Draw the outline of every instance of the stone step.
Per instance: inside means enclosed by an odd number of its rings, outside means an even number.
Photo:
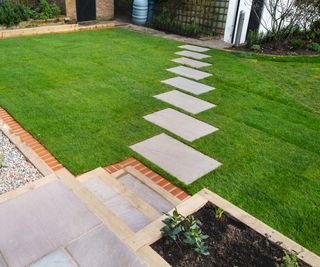
[[[132,231],[137,232],[152,221],[161,216],[161,211],[149,204],[153,202],[146,201],[128,186],[111,176],[108,172],[101,168],[99,168],[83,175],[78,178],[88,190],[92,193],[109,209],[119,218],[129,226]]]
[[[183,66],[177,66],[166,70],[168,71],[182,76],[196,80],[200,80],[211,76],[213,75],[210,73],[205,72],[193,69],[194,68],[191,68]]]
[[[179,57],[181,58],[177,58],[170,60],[176,63],[188,66],[195,68],[197,68],[208,67],[212,65],[208,63],[196,60],[184,57]]]
[[[210,58],[211,56],[203,54],[196,52],[189,51],[187,50],[182,50],[184,51],[179,51],[174,54],[178,55],[191,58],[201,60],[201,59]]]
[[[205,52],[210,50],[209,48],[199,47],[201,46],[190,45],[186,44],[188,45],[183,45],[179,46],[179,48],[188,50],[196,52]]]

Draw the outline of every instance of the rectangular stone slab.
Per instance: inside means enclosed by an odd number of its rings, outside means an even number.
[[[212,76],[212,74],[205,72],[193,69],[194,68],[191,68],[183,66],[179,66],[168,69],[166,70],[176,74],[197,80],[203,79],[208,77],[211,76]]]
[[[218,129],[208,124],[196,119],[189,116],[185,114],[170,108],[162,110],[143,117],[147,120],[175,134],[181,137],[186,140],[191,142],[197,139],[212,133],[218,130]]]
[[[179,48],[188,50],[196,52],[205,52],[210,50],[210,49],[198,46],[192,45],[183,45],[179,46]]]
[[[65,245],[73,240],[101,223],[99,219],[93,215],[79,199],[59,181],[54,181],[50,183],[33,190],[16,198],[0,204],[0,248],[3,255],[10,267],[18,267],[25,266],[29,264],[60,247]]]
[[[139,267],[146,266],[117,236],[104,226],[102,226],[88,233],[79,239],[70,244],[67,249],[76,261],[81,267],[93,267],[97,266],[101,267],[108,266],[124,266]]]
[[[211,64],[204,62],[184,57],[182,57],[180,58],[172,59],[173,62],[189,66],[195,68],[199,68],[211,66],[213,64]]]
[[[165,134],[161,134],[131,146],[129,147],[150,161],[159,166],[167,172],[179,179],[186,184],[189,184],[220,166],[222,164],[217,161],[188,146],[177,140]]]
[[[181,51],[174,53],[178,55],[187,57],[195,59],[202,60],[200,59],[210,58],[211,56],[204,54],[199,53],[185,50]]]
[[[156,98],[163,101],[182,109],[193,114],[197,114],[201,112],[212,108],[216,106],[215,105],[206,101],[197,98],[181,92],[176,90],[173,90],[168,92],[154,96]]]
[[[84,182],[84,184],[88,189],[90,191],[97,196],[97,198],[101,200],[104,204],[107,207],[118,217],[130,227],[133,231],[137,232],[145,226],[150,223],[150,220],[147,218],[126,199],[112,188],[105,182],[98,177],[94,177]]]
[[[39,260],[29,266],[32,267],[76,267],[76,265],[71,262],[70,256],[66,255],[64,251],[62,250],[57,250],[45,256]]]
[[[197,95],[211,91],[215,89],[216,88],[197,82],[181,77],[175,77],[173,78],[172,78],[162,81],[164,83],[175,87],[181,90]]]
[[[139,180],[133,176],[129,174],[126,174],[118,179],[121,183],[128,187],[131,190],[137,194],[137,195],[151,206],[161,213],[170,211],[174,206],[146,185]]]

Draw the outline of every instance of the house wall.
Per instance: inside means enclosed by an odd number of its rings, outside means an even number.
[[[234,0],[230,0],[225,30],[224,35],[224,41],[231,44],[232,40],[233,28],[235,27],[234,22],[236,14],[237,6],[238,1],[240,1],[240,3],[238,13],[238,17],[236,23],[236,27],[235,32],[236,34],[239,16],[241,11],[245,11],[245,16],[241,38],[240,42],[243,43],[245,42],[246,36],[249,20],[251,9],[252,4],[252,0]]]
[[[96,15],[98,20],[110,19],[114,17],[114,0],[96,0]],[[77,20],[76,4],[76,0],[65,0],[66,2],[66,15],[72,20]]]

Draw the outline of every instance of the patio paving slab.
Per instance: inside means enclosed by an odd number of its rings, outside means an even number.
[[[9,266],[12,267],[19,267],[27,265],[62,246],[101,223],[99,219],[93,215],[77,197],[59,181],[54,181],[18,197],[0,204],[0,249]]]
[[[175,87],[181,90],[197,95],[211,91],[215,89],[216,88],[197,82],[181,77],[175,77],[165,80],[161,81],[164,83]]]
[[[206,101],[197,98],[181,92],[176,90],[173,90],[168,92],[154,96],[156,98],[170,104],[182,109],[193,114],[197,114],[201,112],[212,108],[216,106],[215,105]]]
[[[192,45],[180,45],[182,46],[178,46],[180,47],[178,48],[185,49],[196,52],[205,52],[210,50],[210,49],[198,46]]]
[[[172,59],[173,62],[189,66],[195,68],[199,68],[211,66],[213,64],[211,64],[204,62],[188,58],[184,57],[179,57],[181,58]]]
[[[57,250],[44,257],[36,262],[30,265],[30,267],[76,267],[76,266],[71,260],[68,255],[67,256],[63,250]]]
[[[88,233],[68,246],[67,249],[76,261],[81,267],[106,267],[104,266],[120,267],[124,266],[137,267],[146,266],[119,238],[104,226],[102,226]]]
[[[212,74],[205,72],[193,69],[194,68],[191,68],[183,66],[179,66],[168,69],[166,70],[176,74],[197,80],[199,80],[212,76]]]
[[[202,137],[212,133],[218,130],[218,129],[210,125],[199,120],[189,116],[185,114],[170,108],[162,110],[143,117],[147,120],[177,135],[186,140],[191,142]]]
[[[157,193],[147,186],[145,185],[133,176],[129,174],[126,174],[118,179],[121,183],[125,185],[138,195],[141,198],[146,202],[157,210],[162,213],[167,212],[173,208],[174,206],[162,197]]]
[[[174,54],[178,55],[183,56],[195,59],[202,60],[200,59],[210,58],[211,56],[204,54],[200,54],[202,53],[195,52],[184,50],[183,51],[179,51]]]
[[[150,161],[156,164],[169,173],[187,184],[189,184],[213,170],[220,166],[222,164],[217,161],[188,146],[177,140],[165,134],[161,134],[131,146],[129,147]]]
[[[150,223],[150,220],[147,218],[138,210],[127,200],[123,196],[118,193],[107,184],[98,177],[94,177],[84,182],[84,185],[104,203],[104,205],[108,208],[118,217],[123,221],[135,232],[139,231],[141,229],[145,226]]]

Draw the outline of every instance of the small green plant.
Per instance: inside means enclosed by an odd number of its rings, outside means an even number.
[[[284,257],[282,258],[282,262],[281,264],[277,264],[276,267],[299,267],[300,265],[298,263],[298,254],[295,252],[294,251],[290,252],[284,251]]]
[[[294,39],[290,41],[290,45],[293,49],[297,49],[301,48],[305,45],[305,41],[300,39]]]
[[[316,43],[312,43],[308,45],[307,46],[308,49],[313,51],[320,52],[320,44]]]
[[[186,244],[193,246],[195,251],[200,254],[205,255],[210,255],[207,247],[205,244],[205,240],[209,237],[203,234],[201,227],[201,222],[193,217],[195,216],[189,216],[185,217],[179,213],[175,208],[172,215],[168,214],[164,214],[167,216],[162,222],[166,225],[161,228],[161,232],[164,237],[167,237],[177,242],[183,242]]]
[[[7,26],[11,26],[19,24],[22,21],[27,20],[33,17],[34,13],[31,9],[20,4],[15,4],[10,1],[2,1],[4,2],[0,2],[0,24],[6,25]]]
[[[261,49],[261,46],[257,44],[253,44],[250,48],[251,50],[258,51]]]
[[[178,213],[179,212],[175,209],[172,216],[169,214],[164,213],[167,217],[163,220],[163,222],[165,225],[161,230],[162,235],[170,238],[175,241],[177,240],[179,234],[184,230],[183,225],[181,225],[181,221],[182,223],[185,219],[185,217]]]
[[[224,211],[223,209],[219,208],[218,207],[215,211],[215,218],[219,220],[222,218]]]

